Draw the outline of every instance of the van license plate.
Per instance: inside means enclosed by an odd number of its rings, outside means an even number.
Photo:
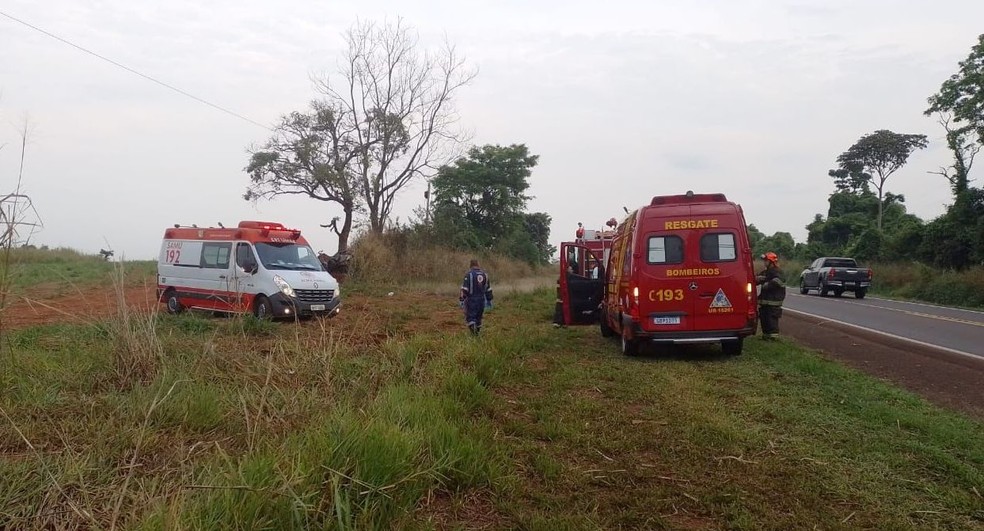
[[[680,324],[680,316],[667,316],[665,317],[654,317],[654,325],[676,325]]]
[[[325,310],[325,305],[323,304],[315,304],[311,305],[311,310],[314,311],[321,311]]]

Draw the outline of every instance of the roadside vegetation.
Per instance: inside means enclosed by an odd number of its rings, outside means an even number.
[[[407,285],[390,296],[352,284],[347,288],[345,309],[336,319],[295,324],[189,313],[174,317],[120,305],[115,314],[78,325],[59,324],[5,331],[0,356],[0,528],[216,529],[227,528],[500,528],[733,527],[787,529],[792,527],[969,528],[984,526],[984,424],[932,406],[918,398],[787,343],[749,342],[742,357],[723,357],[716,348],[650,353],[639,359],[625,358],[593,328],[550,327],[552,289],[500,296],[480,339],[467,336],[454,298]]]
[[[863,135],[835,159],[836,167],[827,171],[833,186],[826,214],[818,213],[806,227],[808,234],[805,242],[795,242],[789,231],[765,235],[752,225],[749,229],[755,255],[774,250],[785,261],[787,272],[799,274],[791,265],[795,260],[807,263],[821,256],[851,256],[875,270],[873,293],[937,303],[976,307],[984,307],[984,190],[973,176],[974,161],[984,146],[984,36],[980,35],[955,73],[942,82],[938,91],[928,97],[924,115],[936,118],[941,130],[935,136],[942,134],[952,162],[941,168],[927,168],[926,187],[949,188],[953,199],[943,214],[931,220],[923,220],[907,211],[904,195],[890,192],[892,174],[907,164],[910,156],[927,146],[927,136],[920,134],[903,134],[882,130]]]
[[[974,267],[961,270],[943,270],[919,263],[882,263],[858,262],[862,265],[871,267],[873,271],[871,294],[898,299],[919,301],[943,305],[971,308],[984,308],[984,267]],[[801,272],[810,264],[806,261],[794,259],[780,263],[791,291],[798,286]]]

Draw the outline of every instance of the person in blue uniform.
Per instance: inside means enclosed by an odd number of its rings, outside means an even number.
[[[473,335],[478,335],[481,329],[483,315],[486,308],[492,308],[493,292],[488,276],[481,268],[477,259],[471,259],[470,268],[465,275],[460,291],[459,301],[464,311],[466,324]]]

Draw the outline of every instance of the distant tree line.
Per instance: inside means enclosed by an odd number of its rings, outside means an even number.
[[[796,244],[788,233],[778,233],[767,237],[751,225],[749,230],[756,252],[768,249],[785,256],[806,259],[827,255],[849,255],[866,261],[918,261],[939,267],[957,270],[984,263],[984,189],[973,185],[969,175],[976,156],[984,145],[984,35],[981,34],[967,59],[959,63],[959,70],[943,83],[939,91],[929,98],[925,115],[937,117],[946,134],[947,146],[952,156],[952,164],[929,173],[944,177],[938,185],[949,185],[953,200],[942,215],[928,222],[906,212],[904,196],[887,191],[887,179],[906,163],[912,153],[927,146],[926,135],[903,134],[882,130],[863,136],[836,159],[838,166],[827,173],[835,181],[826,217],[819,213],[807,226],[808,234],[806,244]]]

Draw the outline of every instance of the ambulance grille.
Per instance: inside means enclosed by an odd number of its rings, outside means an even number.
[[[334,290],[318,290],[294,289],[295,293],[299,301],[312,304],[325,303],[330,302],[333,298],[334,294]]]

